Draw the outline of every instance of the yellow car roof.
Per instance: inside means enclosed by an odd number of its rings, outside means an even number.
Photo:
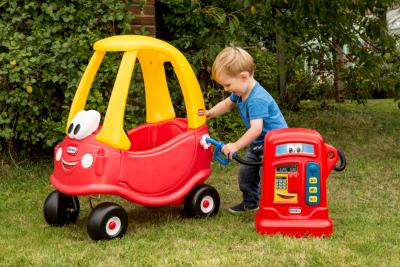
[[[145,36],[127,35],[120,35],[111,37],[98,41],[94,45],[94,50],[99,51],[134,51],[132,50],[143,51],[150,50],[153,54],[146,60],[147,63],[151,62],[151,58],[161,57],[163,62],[170,61],[175,68],[191,67],[189,63],[180,51],[171,45],[161,40]],[[159,52],[159,54],[154,54],[154,52]]]
[[[206,123],[205,108],[203,97],[198,81],[189,63],[180,51],[168,43],[151,37],[131,35],[108,37],[93,44],[95,52],[86,69],[73,100],[68,120],[67,129],[73,118],[80,110],[84,109],[90,88],[105,53],[111,51],[120,51],[124,53],[116,79],[111,96],[102,130],[96,137],[97,140],[118,149],[129,150],[130,142],[123,130],[124,112],[132,74],[136,59],[140,61],[144,80],[146,95],[146,118],[148,123],[155,123],[175,118],[175,114],[170,97],[166,80],[164,62],[171,62],[180,83],[184,98],[188,117],[188,128],[195,129]]]

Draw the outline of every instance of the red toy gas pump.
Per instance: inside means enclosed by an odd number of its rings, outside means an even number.
[[[332,169],[339,171],[343,170],[346,164],[344,155],[339,150],[325,143],[321,135],[314,130],[294,128],[288,128],[270,131],[265,137],[260,207],[255,217],[255,228],[261,234],[272,234],[279,233],[299,237],[306,235],[319,236],[329,236],[333,231],[331,218],[328,213],[328,209],[326,189],[326,180]],[[335,166],[340,155],[341,161],[341,167]],[[329,158],[329,154],[334,155]]]

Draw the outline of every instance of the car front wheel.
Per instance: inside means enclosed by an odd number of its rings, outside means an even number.
[[[114,203],[109,202],[105,202],[100,204],[93,209],[89,216],[87,224],[87,230],[90,237],[94,240],[110,240],[116,238],[121,238],[126,233],[128,225],[128,216],[125,210],[120,206]]]
[[[76,196],[72,196],[64,194],[57,190],[55,190],[48,196],[45,202],[43,210],[44,214],[44,218],[49,225],[62,226],[71,223],[75,223],[78,217],[80,208],[79,200]],[[74,200],[75,200],[76,206],[75,208]]]

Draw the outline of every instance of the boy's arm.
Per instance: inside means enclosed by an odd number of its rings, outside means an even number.
[[[260,118],[258,119],[250,120],[250,127],[242,137],[234,143],[230,143],[224,146],[221,150],[221,152],[223,152],[226,157],[232,159],[232,155],[238,151],[251,143],[258,138],[258,137],[261,133],[263,128],[263,120],[264,119]]]
[[[229,97],[224,100],[220,102],[211,109],[206,111],[207,120],[224,114],[229,111],[234,107],[237,105],[237,104],[231,101]]]

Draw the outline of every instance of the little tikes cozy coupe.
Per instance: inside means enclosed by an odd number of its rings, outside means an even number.
[[[69,115],[66,136],[63,142],[55,147],[54,172],[50,178],[52,184],[57,189],[48,196],[44,206],[44,216],[49,225],[63,225],[77,220],[80,207],[77,196],[100,194],[113,194],[145,206],[184,205],[185,212],[190,217],[204,217],[216,215],[219,209],[220,201],[218,193],[213,187],[203,184],[211,173],[212,148],[201,146],[200,142],[203,136],[208,136],[204,102],[199,84],[190,65],[184,56],[174,47],[158,39],[141,36],[115,36],[98,41],[94,45],[95,52],[85,71],[73,101]],[[90,87],[105,53],[118,50],[124,52],[102,127],[100,124],[101,116],[99,112],[94,110],[84,110]],[[117,204],[106,202],[98,205],[92,210],[88,219],[87,228],[90,237],[95,240],[122,237],[127,230],[128,216],[125,210]],[[144,79],[146,98],[147,123],[126,131],[123,126],[125,107],[130,82],[136,59],[140,62]],[[187,119],[176,118],[169,94],[165,75],[164,62],[171,62],[181,86],[187,110]]]

